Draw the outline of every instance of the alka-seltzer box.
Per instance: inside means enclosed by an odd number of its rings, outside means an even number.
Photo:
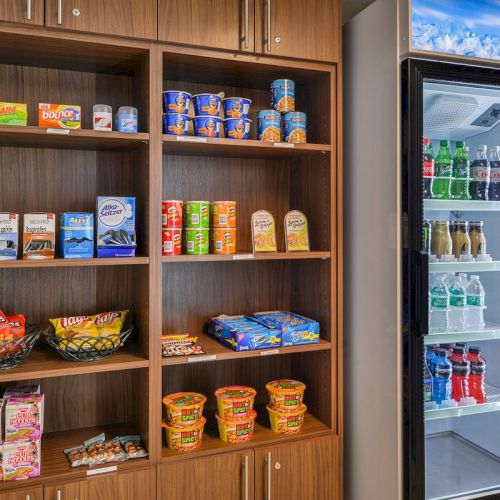
[[[25,394],[23,395],[11,395],[5,405],[5,442],[10,442],[28,440],[36,441],[40,439],[42,435],[43,407],[44,394]]]
[[[28,479],[40,476],[41,450],[41,441],[39,440],[25,440],[14,442],[5,443],[3,446],[3,456],[2,460],[4,480],[7,481]]]
[[[18,103],[0,102],[0,125],[15,126],[27,126],[27,105],[22,103]]]
[[[67,105],[55,104],[39,103],[38,110],[39,126],[43,128],[57,128],[73,130],[80,129],[81,127],[81,107],[76,105]]]
[[[19,218],[18,214],[10,213],[0,213],[0,260],[4,260],[17,259],[18,252],[19,224]]]
[[[34,259],[53,259],[55,251],[55,214],[51,213],[29,213],[24,215],[23,248],[23,259],[33,260]]]
[[[135,207],[136,202],[134,197],[121,197],[101,196],[97,198],[97,257],[134,257],[136,250]]]
[[[93,258],[94,252],[94,215],[90,213],[72,212],[74,213],[64,213],[60,214],[60,222],[59,245],[61,258],[69,259],[88,259]]]

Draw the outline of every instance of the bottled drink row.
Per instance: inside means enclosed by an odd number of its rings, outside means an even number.
[[[487,392],[485,383],[486,361],[482,355],[480,347],[472,346],[467,349],[467,344],[462,343],[453,344],[440,344],[424,349],[424,400],[427,409],[433,407],[432,403],[449,407],[460,405],[482,404],[487,402]]]
[[[484,314],[485,304],[485,292],[478,275],[471,275],[470,282],[464,272],[457,275],[451,274],[436,274],[429,287],[429,333],[436,333],[471,331],[477,331],[485,328]]]
[[[478,261],[491,261],[490,255],[486,253],[486,238],[483,230],[484,222],[480,221],[470,222],[466,221],[428,220],[424,220],[423,227],[423,243],[425,252],[439,260],[445,262],[459,260],[463,262],[472,262],[474,259]]]
[[[457,141],[453,157],[450,148],[450,142],[446,140],[441,140],[439,152],[435,155],[431,140],[424,137],[423,142],[423,156],[422,163],[424,183],[424,198],[428,198],[448,200],[471,200],[500,201],[500,146],[495,146],[489,154],[487,145],[480,145],[476,155],[476,159],[470,162],[469,157],[469,149],[463,141]]]

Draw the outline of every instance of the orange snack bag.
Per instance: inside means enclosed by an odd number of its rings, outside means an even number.
[[[13,339],[13,335],[11,326],[9,321],[4,313],[0,309],[0,341],[4,341],[11,340]]]
[[[12,334],[14,339],[21,338],[25,336],[25,316],[21,314],[16,314],[12,315],[5,315],[10,324]]]

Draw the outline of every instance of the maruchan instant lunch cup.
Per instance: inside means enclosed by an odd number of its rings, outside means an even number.
[[[237,232],[237,228],[212,228],[210,232],[210,252],[214,254],[236,254]]]
[[[229,119],[224,119],[224,133],[226,138],[231,139],[248,139],[250,135],[250,130],[252,121],[250,119],[240,118],[233,118]]]
[[[204,405],[207,399],[204,395],[193,392],[181,392],[165,396],[162,400],[166,410],[166,423],[169,425],[178,427],[189,426],[197,423],[202,419]]]
[[[237,203],[234,201],[215,201],[210,203],[210,226],[213,228],[227,228],[236,227],[236,221]]]
[[[220,438],[225,442],[233,444],[247,442],[251,440],[253,436],[253,434],[255,419],[257,415],[255,411],[251,411],[248,416],[233,420],[223,419],[217,414],[215,415],[218,425]]]
[[[219,137],[222,120],[217,116],[195,116],[193,119],[194,131],[196,136],[205,137]]]
[[[220,113],[221,101],[221,96],[217,94],[212,94],[206,93],[204,94],[197,94],[192,97],[195,116],[207,116],[218,117]]]
[[[163,133],[169,135],[184,136],[188,134],[188,128],[190,120],[189,116],[186,114],[175,114],[163,114]]]
[[[242,386],[228,386],[217,389],[214,394],[217,400],[218,413],[221,419],[231,420],[249,417],[252,412],[256,394],[256,390],[250,387]]]
[[[182,228],[162,228],[162,255],[168,256],[169,255],[182,255]]]
[[[295,111],[295,84],[292,80],[286,79],[280,79],[272,82],[271,87],[271,104],[272,108],[282,113],[287,112]]]
[[[223,102],[224,118],[248,118],[250,107],[252,101],[250,99],[238,97],[223,98]]]
[[[307,143],[307,121],[306,114],[301,112],[291,112],[284,115],[284,138],[285,142],[294,143]]]
[[[306,405],[302,405],[294,411],[282,411],[274,409],[269,405],[267,405],[272,432],[284,434],[294,434],[300,432],[302,428],[307,408]]]
[[[183,202],[180,200],[164,200],[162,203],[162,227],[167,228],[183,228]]]
[[[279,142],[282,140],[281,125],[281,113],[275,110],[263,110],[258,112],[258,140],[273,142]]]
[[[164,113],[171,114],[188,114],[191,98],[191,94],[183,91],[170,90],[172,91],[163,91],[163,109]]]
[[[304,392],[306,388],[305,384],[296,380],[280,379],[267,383],[266,386],[269,396],[269,402],[272,409],[284,411],[293,411],[302,405]]]
[[[184,253],[188,255],[205,255],[209,253],[209,229],[184,229]]]
[[[189,229],[198,228],[208,229],[209,225],[210,201],[187,201],[184,205],[184,227]]]
[[[191,425],[182,427],[176,427],[168,424],[164,421],[162,422],[162,426],[165,430],[167,448],[181,452],[189,452],[199,447],[202,441],[204,427],[206,422],[206,418],[202,417],[199,421]]]

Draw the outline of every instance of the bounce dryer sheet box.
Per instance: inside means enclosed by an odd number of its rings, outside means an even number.
[[[81,127],[81,110],[80,106],[74,105],[50,104],[46,103],[39,103],[38,108],[39,126],[43,128],[57,128],[73,130],[80,129]]]
[[[135,213],[136,201],[134,197],[123,197],[101,196],[97,198],[97,256],[106,258],[119,257],[134,257],[136,252],[136,238]]]
[[[59,244],[61,257],[68,259],[89,259],[93,258],[94,252],[94,216],[92,213],[75,212],[60,214],[60,229]]]
[[[0,125],[13,126],[27,126],[27,105],[23,103],[0,102]]]
[[[0,260],[4,260],[17,259],[18,249],[18,245],[19,231],[18,233],[19,218],[18,214],[10,213],[0,213]]]

